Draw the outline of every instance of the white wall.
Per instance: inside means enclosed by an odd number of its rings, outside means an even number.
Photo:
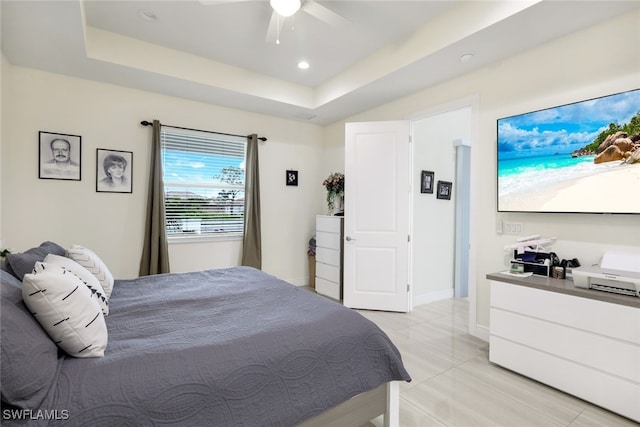
[[[2,120],[3,102],[2,98],[4,83],[4,78],[3,69],[6,63],[6,59],[3,53],[0,53],[0,202],[2,199],[2,146],[3,135]],[[4,243],[2,231],[2,227],[0,227],[0,251],[6,248]],[[0,204],[0,224],[2,224],[2,210]],[[0,21],[1,23],[2,2],[0,2]],[[0,36],[0,43],[1,41],[1,34]]]
[[[2,200],[2,156],[3,146],[2,142],[4,133],[2,125],[2,117],[3,105],[2,96],[4,84],[4,78],[3,69],[5,66],[6,60],[3,54],[0,54],[0,201]],[[3,238],[2,228],[0,225],[0,251],[6,248]],[[2,203],[0,202],[0,224],[2,224]],[[1,2],[0,4],[0,12],[1,10]]]
[[[554,236],[564,241],[581,242],[597,251],[613,246],[638,246],[640,241],[640,215],[625,215],[613,216],[566,214],[498,214],[496,210],[496,119],[502,117],[623,91],[640,87],[640,40],[637,33],[640,12],[637,11],[557,40],[471,73],[333,124],[325,128],[325,145],[336,158],[340,150],[338,141],[344,140],[344,123],[358,121],[393,120],[408,118],[423,110],[433,109],[459,99],[477,96],[479,108],[476,130],[472,138],[472,169],[477,172],[472,178],[472,191],[476,191],[476,197],[472,197],[471,214],[472,254],[477,271],[469,280],[476,285],[476,307],[472,308],[479,329],[489,327],[489,289],[486,274],[504,269],[507,265],[502,246],[515,240],[514,236],[498,235],[495,230],[496,219],[524,223],[523,234],[540,234],[544,236]],[[572,253],[560,253],[560,257],[573,257]]]
[[[257,133],[268,138],[268,142],[260,146],[262,206],[263,270],[298,285],[307,284],[308,273],[307,242],[314,232],[314,215],[323,212],[323,189],[321,185],[324,173],[317,159],[322,156],[322,128],[314,125],[204,104],[183,99],[73,78],[5,64],[3,68],[3,123],[1,188],[2,192],[1,237],[5,246],[21,251],[37,245],[45,240],[52,240],[66,247],[76,243],[89,247],[101,256],[117,278],[137,277],[142,244],[146,197],[151,128],[141,126],[139,121],[157,119],[166,124],[240,134]],[[37,138],[39,130],[82,135],[82,181],[38,180]],[[170,251],[172,272],[239,265],[241,241],[232,241],[171,244]],[[96,148],[133,151],[133,194],[95,193]],[[285,169],[299,170],[299,187],[285,187]]]

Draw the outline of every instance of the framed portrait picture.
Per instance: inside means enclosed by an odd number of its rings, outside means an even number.
[[[427,193],[432,194],[434,189],[434,172],[430,171],[426,171],[424,170],[422,171],[421,172],[421,193]]]
[[[451,196],[452,188],[452,182],[442,181],[438,181],[437,186],[437,198],[440,199],[450,200]]]
[[[96,192],[123,193],[132,193],[132,184],[133,152],[112,150],[98,148],[96,158],[97,163],[96,168]]]
[[[46,179],[71,180],[81,181],[81,136],[76,135],[39,131],[39,179]]]
[[[289,186],[298,186],[298,171],[292,170],[287,170],[286,173],[286,185]]]

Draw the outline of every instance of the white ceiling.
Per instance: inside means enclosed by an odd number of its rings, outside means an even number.
[[[204,102],[321,124],[330,123],[508,57],[551,40],[640,7],[640,1],[553,0],[467,1],[453,0],[423,1],[317,1],[349,21],[345,24],[330,25],[302,11],[284,21],[279,44],[265,40],[272,11],[268,1],[248,1],[182,0],[178,1],[52,0],[41,1],[1,0],[2,52],[12,64],[177,96]],[[139,18],[140,9],[158,18],[152,22]],[[312,65],[309,70],[299,70],[296,65],[303,58]],[[459,58],[468,52],[474,55],[471,61],[463,62]]]

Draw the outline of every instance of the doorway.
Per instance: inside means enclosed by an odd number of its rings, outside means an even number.
[[[469,281],[469,251],[470,153],[470,143],[472,136],[472,106],[464,105],[459,107],[419,114],[411,120],[413,147],[413,168],[414,182],[419,183],[424,170],[427,174],[433,174],[433,192],[423,192],[422,185],[414,185],[412,200],[412,262],[411,269],[412,297],[414,306],[449,298],[468,296],[467,285]],[[450,184],[452,189],[447,194],[439,194],[439,189]]]
[[[468,284],[469,308],[469,331],[473,336],[476,332],[476,269],[474,257],[470,250],[474,237],[474,220],[469,214],[469,207],[474,205],[475,196],[474,185],[471,179],[477,166],[477,150],[471,150],[471,142],[478,133],[478,97],[472,96],[435,109],[407,117],[412,141],[407,170],[409,174],[406,188],[410,189],[409,202],[409,253],[407,265],[410,286],[407,287],[407,295],[411,301],[408,306],[409,310],[414,306],[454,297],[454,284],[456,280]],[[433,173],[433,191],[421,192],[422,170]],[[447,197],[438,197],[438,181],[451,184]],[[358,241],[353,231],[345,228],[345,242],[352,244]],[[465,186],[463,198],[466,211],[456,214],[455,206],[464,204],[456,201]],[[345,292],[356,283],[348,278],[353,275],[347,274],[345,278]],[[353,207],[350,211],[346,197],[345,226],[348,222],[349,212],[354,213]],[[345,272],[352,263],[345,255]],[[456,232],[463,229],[468,232],[461,234]],[[403,202],[394,206],[408,206]],[[456,268],[466,276],[454,272]],[[372,122],[382,126],[384,122]]]

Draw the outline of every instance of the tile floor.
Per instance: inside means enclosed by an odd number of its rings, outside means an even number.
[[[637,423],[493,364],[488,361],[488,343],[468,334],[468,301],[464,299],[449,299],[417,307],[410,313],[394,313],[358,310],[363,315],[377,324],[392,340],[402,353],[404,363],[414,381],[402,384],[400,390],[400,426],[405,427],[440,427],[503,426],[508,427],[545,426],[597,427],[638,426]],[[377,420],[367,426],[377,425]]]

